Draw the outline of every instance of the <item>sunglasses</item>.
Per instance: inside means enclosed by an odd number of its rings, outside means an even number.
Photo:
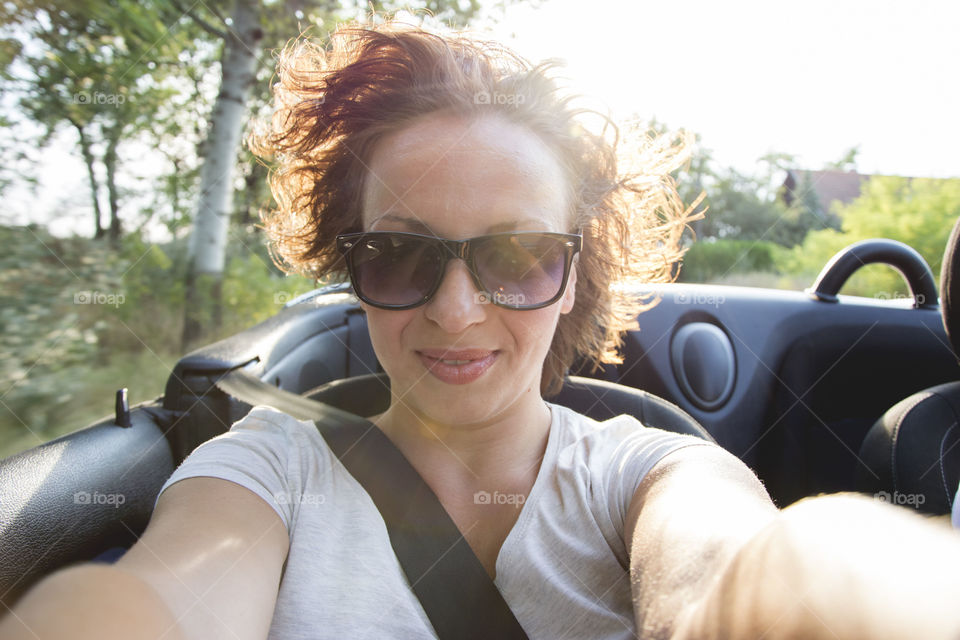
[[[485,235],[459,241],[405,232],[361,232],[337,235],[337,248],[344,256],[354,291],[358,298],[372,306],[385,309],[410,309],[426,303],[439,289],[448,261],[455,259],[464,259],[478,291],[478,300],[509,309],[522,310],[542,308],[555,302],[563,295],[574,255],[581,249],[582,237],[574,234],[535,232],[516,232]]]

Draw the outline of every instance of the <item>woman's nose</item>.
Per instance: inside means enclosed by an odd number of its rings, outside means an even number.
[[[487,311],[486,298],[477,288],[464,260],[457,259],[448,262],[444,276],[437,291],[425,307],[426,316],[441,327],[445,332],[453,334],[460,333],[472,325],[484,321]]]

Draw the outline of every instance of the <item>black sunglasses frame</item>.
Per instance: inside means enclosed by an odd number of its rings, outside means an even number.
[[[565,292],[574,257],[582,248],[582,235],[551,232],[512,232],[483,235],[460,241],[407,232],[383,232],[370,231],[341,234],[336,237],[336,247],[344,257],[355,295],[361,300],[373,307],[391,310],[403,310],[415,308],[428,302],[440,287],[450,260],[461,259],[465,261],[473,281],[478,291],[487,294],[489,302],[500,307],[513,310],[532,310],[549,306],[561,298]],[[483,242],[506,236],[527,236],[548,237],[558,239],[564,251],[564,269],[559,291],[549,300],[531,305],[510,305],[484,288],[474,263],[474,247]],[[356,284],[358,280],[350,254],[353,248],[362,240],[374,237],[390,237],[401,236],[441,247],[442,262],[438,270],[438,275],[430,289],[418,300],[409,304],[394,305],[382,303],[368,298]]]

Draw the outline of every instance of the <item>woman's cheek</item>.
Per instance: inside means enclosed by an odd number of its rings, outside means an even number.
[[[409,325],[415,310],[388,310],[380,309],[361,303],[367,317],[368,329],[373,347],[384,370],[388,373],[398,365],[403,352],[405,328]]]
[[[519,350],[524,357],[535,358],[537,362],[532,362],[539,370],[545,357],[553,338],[559,318],[559,305],[552,305],[542,309],[522,311],[507,311],[510,317],[508,322],[516,343],[520,346]]]

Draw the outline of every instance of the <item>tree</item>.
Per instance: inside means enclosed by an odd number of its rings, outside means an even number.
[[[206,31],[224,42],[221,62],[222,80],[211,118],[206,147],[207,155],[201,172],[200,193],[189,246],[184,325],[182,343],[185,348],[201,334],[202,327],[207,321],[218,327],[221,321],[221,285],[226,253],[227,233],[231,212],[230,196],[233,192],[233,178],[246,112],[246,107],[256,74],[257,53],[264,34],[260,26],[260,0],[235,0],[231,22],[228,28],[220,30],[199,17],[192,16]]]
[[[40,145],[48,143],[63,123],[75,129],[82,157],[87,169],[96,238],[107,234],[115,245],[121,236],[120,193],[117,182],[119,151],[122,143],[151,128],[158,110],[171,93],[163,84],[177,60],[176,54],[186,41],[182,34],[168,34],[167,25],[160,20],[155,3],[124,0],[108,4],[89,2],[68,3],[61,0],[30,0],[4,5],[1,15],[4,25],[21,27],[30,37],[30,47],[4,48],[10,55],[4,62],[4,86],[21,94],[20,107],[29,118],[43,127]],[[106,194],[109,217],[108,228],[102,225],[101,193],[104,189]],[[101,179],[97,166],[103,169]]]
[[[916,249],[930,265],[936,276],[939,272],[944,249],[952,227],[960,216],[960,179],[933,179],[875,176],[865,183],[860,196],[849,204],[837,207],[843,225],[840,230],[831,229],[811,232],[802,244],[794,249],[784,260],[782,267],[791,271],[814,274],[839,250],[857,241],[879,237],[899,240]],[[882,267],[869,267],[857,274],[845,290],[891,297],[905,292],[902,277],[891,269]]]
[[[789,247],[800,243],[810,229],[824,228],[825,224],[802,201],[791,207],[784,203],[780,193],[783,172],[795,162],[792,156],[780,153],[768,154],[759,160],[759,171],[753,175],[743,173],[731,167],[718,167],[709,150],[699,149],[694,152],[695,161],[685,173],[678,177],[681,195],[685,201],[692,201],[695,195],[701,191],[705,192],[704,204],[707,209],[704,217],[694,228],[698,240],[711,240],[766,241]]]
[[[824,168],[829,169],[843,171],[856,171],[857,159],[859,152],[859,146],[854,146],[847,150],[840,159],[834,162],[827,163]]]

